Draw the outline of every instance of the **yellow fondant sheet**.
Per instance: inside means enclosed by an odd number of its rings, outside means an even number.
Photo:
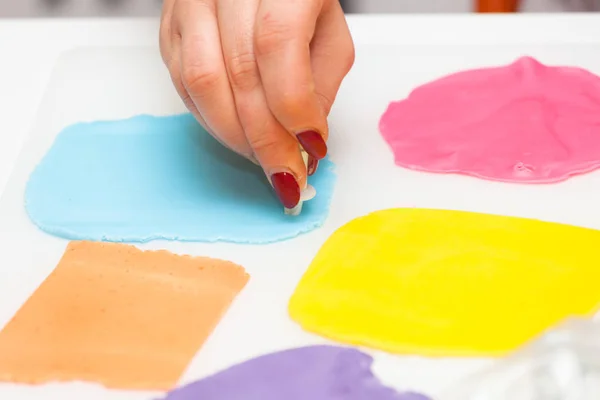
[[[509,352],[569,315],[591,315],[600,301],[600,231],[527,219],[455,211],[420,209],[391,209],[373,213],[352,221],[335,232],[323,246],[299,284],[290,301],[289,314],[306,330],[343,342],[375,348],[396,353],[408,353],[431,356],[493,356]]]

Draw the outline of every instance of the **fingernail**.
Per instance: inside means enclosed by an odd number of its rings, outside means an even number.
[[[321,134],[315,131],[306,131],[296,134],[298,140],[306,152],[318,160],[322,159],[326,156],[327,152],[327,146]]]
[[[278,197],[286,208],[294,208],[299,203],[300,197],[300,188],[295,178],[291,173],[283,172],[279,172],[271,175],[271,182]]]
[[[307,174],[310,176],[314,174],[318,168],[319,160],[318,160],[311,156],[309,156],[307,166]]]

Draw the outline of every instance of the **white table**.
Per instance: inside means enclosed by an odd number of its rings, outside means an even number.
[[[106,19],[102,20],[60,20],[0,21],[0,193],[4,187],[25,138],[35,119],[36,113],[50,75],[52,67],[60,53],[70,48],[94,46],[130,46],[157,45],[158,25],[157,20]],[[600,40],[600,15],[513,15],[399,16],[389,15],[353,16],[348,19],[358,48],[362,45],[393,44],[417,45],[422,44],[501,44],[505,43],[534,44],[598,44]],[[468,362],[458,365],[452,362],[431,363],[426,360],[416,360],[410,364],[412,369],[427,371],[422,377],[435,376],[446,386],[453,383],[457,377],[472,369],[473,365]],[[405,382],[420,387],[428,387],[428,382]],[[600,47],[589,46],[597,49],[600,58]]]

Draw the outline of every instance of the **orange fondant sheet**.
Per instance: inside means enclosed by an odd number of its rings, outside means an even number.
[[[243,268],[230,262],[214,259],[174,255],[166,251],[143,251],[128,245],[82,241],[70,243],[58,266],[26,302],[0,333],[0,381],[36,384],[52,381],[82,380],[100,383],[107,387],[125,389],[165,390],[174,387],[188,364],[213,330],[233,300],[249,279]]]

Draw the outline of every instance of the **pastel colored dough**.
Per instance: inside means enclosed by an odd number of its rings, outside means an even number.
[[[600,77],[581,68],[545,66],[531,57],[524,57],[507,66],[472,70],[457,73],[418,87],[404,100],[392,102],[380,120],[380,131],[394,153],[396,164],[410,169],[441,173],[459,173],[497,181],[536,183],[558,182],[574,175],[591,171],[600,167]]]
[[[296,217],[286,215],[262,171],[259,167],[235,154],[218,143],[188,114],[164,117],[140,116],[125,120],[75,124],[60,132],[51,148],[32,174],[26,188],[25,205],[31,220],[44,231],[67,239],[142,242],[158,239],[211,242],[266,243],[291,238],[321,226],[327,216],[335,180],[332,163],[327,159],[321,161],[317,173],[309,178],[309,183],[317,189],[317,196],[304,204],[302,213]]]
[[[428,400],[427,397],[414,393],[399,393],[390,388],[383,386],[371,371],[372,357],[356,349],[324,345],[295,348],[265,355],[249,360],[201,380],[173,390],[163,400],[290,400]]]
[[[289,303],[289,315],[305,329],[341,342],[366,346],[391,352],[435,356],[488,356],[501,355],[513,350],[568,316],[588,316],[596,312],[600,299],[598,284],[600,277],[600,231],[528,219],[457,211],[418,209],[391,209],[373,213],[350,222],[335,232],[322,247],[298,285]]]
[[[24,304],[0,332],[0,381],[17,383],[40,384],[56,381],[85,381],[99,383],[107,387],[123,389],[168,390],[173,388],[196,353],[210,335],[237,295],[248,282],[249,276],[241,266],[223,260],[178,255],[163,251],[142,251],[130,245],[83,241],[70,243],[56,268]]]

